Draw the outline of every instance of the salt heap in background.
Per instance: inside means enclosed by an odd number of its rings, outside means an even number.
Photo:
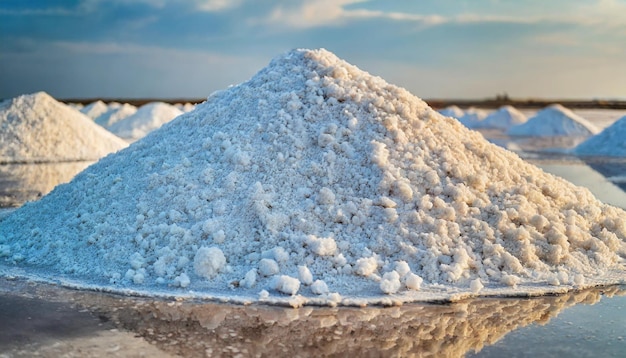
[[[470,108],[464,112],[464,113],[458,120],[465,126],[472,129],[480,127],[481,123],[488,115],[486,111],[479,109],[474,108]]]
[[[463,110],[457,106],[456,105],[452,105],[440,110],[438,112],[444,116],[455,118],[461,118],[464,114]]]
[[[169,104],[161,102],[153,102],[142,106],[133,114],[109,126],[108,130],[122,138],[129,140],[136,140],[142,138],[152,131],[159,128],[164,124],[184,113],[181,110]]]
[[[577,115],[570,110],[559,104],[554,104],[543,109],[525,123],[510,128],[507,133],[516,136],[589,136],[598,133],[599,129],[594,125],[585,119]]]
[[[614,156],[621,157],[626,156],[626,116],[624,116],[598,134],[588,139],[584,142],[580,144],[574,149],[574,153],[578,155],[591,156]]]
[[[267,302],[364,304],[402,302],[449,294],[542,292],[602,283],[623,282],[626,276],[626,211],[598,202],[589,191],[546,173],[511,153],[487,142],[479,133],[465,129],[457,120],[440,115],[414,96],[341,60],[326,50],[295,50],[277,58],[247,82],[212,95],[206,102],[117,154],[108,156],[79,174],[70,184],[59,186],[51,194],[10,214],[0,224],[0,256],[22,268],[36,266],[51,278],[63,272],[90,285],[116,290],[131,288],[149,294],[160,292],[217,297],[227,300],[258,299]]]
[[[118,106],[112,106],[105,112],[96,118],[94,119],[95,123],[105,128],[108,128],[115,123],[132,115],[137,112],[137,107],[134,106],[127,103],[125,103]]]
[[[481,121],[476,124],[475,128],[484,128],[507,129],[513,126],[522,124],[527,121],[527,117],[522,113],[511,105],[501,106],[497,111],[492,112],[488,115]]]
[[[93,102],[83,107],[80,111],[81,112],[87,116],[92,119],[96,119],[97,118],[101,115],[107,112],[110,108],[103,101],[99,100],[94,102]]]
[[[96,160],[127,145],[124,141],[97,125],[90,119],[78,111],[56,100],[44,92],[39,92],[34,94],[20,96],[0,103],[0,163],[54,162],[71,161],[85,161]]]

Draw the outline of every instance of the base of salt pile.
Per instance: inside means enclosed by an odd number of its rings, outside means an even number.
[[[78,175],[71,183],[56,188],[51,194],[8,215],[0,223],[0,255],[5,273],[55,281],[70,286],[133,294],[221,299],[225,301],[303,304],[395,304],[414,301],[458,299],[474,295],[536,295],[582,287],[626,282],[626,211],[598,202],[589,191],[546,173],[512,153],[491,144],[453,119],[440,115],[414,96],[341,60],[326,50],[295,50],[277,58],[247,82],[213,95],[204,103],[115,155],[110,155]]]

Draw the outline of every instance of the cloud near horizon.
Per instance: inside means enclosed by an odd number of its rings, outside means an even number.
[[[626,73],[623,69],[626,57],[626,0],[556,0],[548,2],[538,0],[508,1],[480,0],[425,0],[418,2],[399,0],[270,0],[261,2],[248,0],[110,0],[88,0],[52,1],[35,0],[0,5],[0,98],[46,89],[56,96],[66,97],[110,95],[127,96],[202,97],[226,85],[241,82],[266,65],[272,57],[296,47],[325,47],[350,62],[424,97],[485,97],[504,92],[521,97],[543,96],[556,97],[626,97]],[[198,77],[213,84],[194,84]],[[178,79],[181,68],[187,78]],[[101,72],[109,72],[110,79],[103,78]],[[153,76],[161,76],[166,80],[154,81]],[[56,83],[60,78],[63,73],[64,84]]]

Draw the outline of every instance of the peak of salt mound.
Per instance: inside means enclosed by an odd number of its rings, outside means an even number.
[[[559,104],[553,104],[540,111],[533,117],[524,123],[510,128],[507,134],[518,136],[585,136],[594,135],[600,131],[597,127],[585,119],[577,115],[570,110]]]
[[[580,144],[574,149],[574,153],[578,155],[593,156],[614,156],[621,157],[626,156],[626,142],[624,138],[626,138],[626,116],[624,116],[598,134],[588,139],[584,142]]]
[[[133,114],[109,126],[108,130],[120,137],[131,140],[136,140],[142,138],[152,131],[158,129],[164,124],[184,113],[174,106],[161,102],[153,102],[142,106]]]
[[[76,110],[56,100],[44,92],[40,92],[21,96],[3,102],[0,106],[0,152],[0,163],[77,161],[81,160],[92,161],[125,147],[126,143],[97,125],[90,119]]]
[[[484,120],[480,121],[476,126],[478,128],[490,128],[507,129],[513,126],[521,124],[527,121],[526,116],[514,107],[509,105],[501,107],[497,110],[487,115]]]
[[[87,105],[80,109],[80,112],[92,119],[96,119],[97,118],[108,111],[109,107],[103,102],[104,101],[98,100]]]
[[[439,113],[447,117],[460,118],[464,115],[464,111],[456,105],[452,105],[440,110],[439,109]]]
[[[464,112],[463,116],[458,118],[461,123],[468,128],[476,128],[480,127],[481,122],[487,117],[487,112],[483,110],[474,108],[470,108]]]
[[[105,128],[108,128],[112,125],[136,113],[138,108],[134,106],[127,103],[125,103],[118,106],[108,107],[111,108],[101,115],[95,118],[94,122],[99,125]]]
[[[588,285],[624,281],[626,248],[626,212],[599,202],[588,191],[544,172],[513,154],[487,142],[480,134],[466,129],[456,120],[440,115],[415,96],[349,64],[325,50],[295,50],[276,58],[249,81],[212,95],[205,103],[117,154],[105,158],[37,202],[28,204],[3,219],[0,226],[0,251],[8,263],[45,270],[41,275],[67,274],[76,282],[105,286],[109,290],[132,290],[150,294],[165,292],[238,301],[344,304],[401,302],[458,295],[556,291]]]

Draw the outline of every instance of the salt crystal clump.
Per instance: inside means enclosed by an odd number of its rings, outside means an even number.
[[[39,92],[33,94],[23,95],[0,103],[0,163],[47,162],[80,161],[92,161],[128,146],[125,142],[103,129],[78,111],[56,100],[44,92]]]
[[[136,140],[142,138],[152,131],[159,128],[164,124],[169,122],[183,113],[182,111],[175,107],[166,103],[160,102],[153,102],[142,106],[133,114],[109,126],[108,130],[120,137],[129,140]]]
[[[300,281],[296,278],[285,275],[275,276],[274,283],[274,288],[279,292],[291,295],[295,295],[298,291],[300,287]]]
[[[626,157],[626,141],[623,139],[626,138],[626,116],[624,116],[598,134],[588,139],[579,145],[573,150],[576,155],[587,156],[607,156]]]
[[[177,291],[182,272],[191,278],[184,292],[207,296],[258,299],[268,302],[326,303],[376,303],[418,300],[439,295],[476,293],[491,294],[564,290],[576,286],[625,282],[626,272],[626,212],[597,201],[589,191],[548,174],[511,153],[488,142],[453,119],[441,116],[413,95],[340,60],[326,50],[296,50],[275,59],[249,81],[212,95],[207,101],[119,153],[108,156],[37,202],[28,204],[0,219],[1,263],[26,270],[34,266],[54,277],[57,272],[72,276],[74,282],[109,282],[107,290]],[[317,295],[310,289],[299,291],[301,283],[308,284],[315,277],[337,294]],[[146,271],[142,285],[134,284],[134,275],[124,275],[129,269]],[[305,265],[311,275],[300,273],[300,267]],[[266,293],[274,290],[294,297]]]
[[[216,247],[201,247],[196,254],[193,262],[195,273],[198,275],[209,279],[217,275],[223,269],[226,264],[226,259],[222,251]]]
[[[589,136],[599,133],[599,129],[593,124],[559,104],[554,104],[541,110],[533,117],[526,122],[512,127],[508,130],[507,134],[517,136]]]
[[[327,285],[324,281],[320,280],[316,280],[311,286],[311,290],[313,294],[319,295],[328,294],[329,290]]]

